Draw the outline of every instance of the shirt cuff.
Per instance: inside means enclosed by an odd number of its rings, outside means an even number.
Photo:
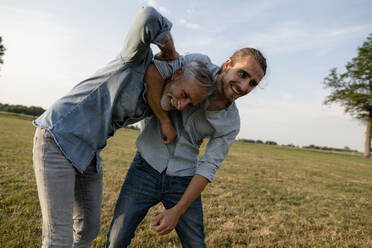
[[[195,174],[196,174],[200,175],[204,177],[210,182],[212,182],[217,169],[219,167],[210,163],[204,162],[202,164],[201,162],[196,170]]]
[[[170,36],[169,35],[169,31],[165,31],[163,32],[158,35],[157,36],[153,41],[153,43],[161,47],[164,47],[168,41]]]

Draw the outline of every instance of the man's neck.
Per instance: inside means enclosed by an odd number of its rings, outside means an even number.
[[[210,100],[207,110],[212,111],[216,111],[224,109],[228,107],[231,103],[231,102],[226,99],[222,93],[223,89],[222,88],[222,82],[220,76],[220,74],[217,78],[216,83],[216,90],[215,94],[213,94]]]

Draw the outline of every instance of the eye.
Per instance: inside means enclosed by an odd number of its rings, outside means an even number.
[[[250,75],[248,73],[242,70],[238,71],[238,73],[239,77],[244,78],[246,78]]]
[[[251,87],[255,87],[259,84],[254,80],[251,80],[249,83]]]
[[[184,92],[184,98],[187,99],[191,99],[190,95],[188,93]]]

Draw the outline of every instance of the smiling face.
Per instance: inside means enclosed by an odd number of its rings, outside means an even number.
[[[206,88],[200,85],[200,82],[195,78],[191,76],[183,76],[181,71],[181,73],[176,75],[177,76],[172,77],[171,81],[167,82],[164,88],[161,98],[161,105],[162,109],[166,111],[173,110],[182,110],[189,106],[194,106],[200,103],[208,96],[208,92]]]
[[[247,94],[253,90],[259,83],[264,76],[264,72],[260,66],[257,62],[253,57],[248,55],[237,61],[232,66],[231,60],[227,60],[223,66],[222,71],[217,80],[220,81],[218,89],[219,93],[230,103],[234,101],[238,98]]]

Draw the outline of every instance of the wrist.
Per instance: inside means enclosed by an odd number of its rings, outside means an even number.
[[[169,118],[165,118],[161,120],[160,121],[161,125],[163,126],[167,126],[172,125],[172,123],[170,119]]]
[[[173,208],[174,211],[180,216],[188,209],[184,207],[179,204],[176,204]]]
[[[174,60],[178,58],[179,56],[178,52],[174,49],[173,49],[166,47],[162,49],[161,48],[162,56],[163,58],[169,60]]]

